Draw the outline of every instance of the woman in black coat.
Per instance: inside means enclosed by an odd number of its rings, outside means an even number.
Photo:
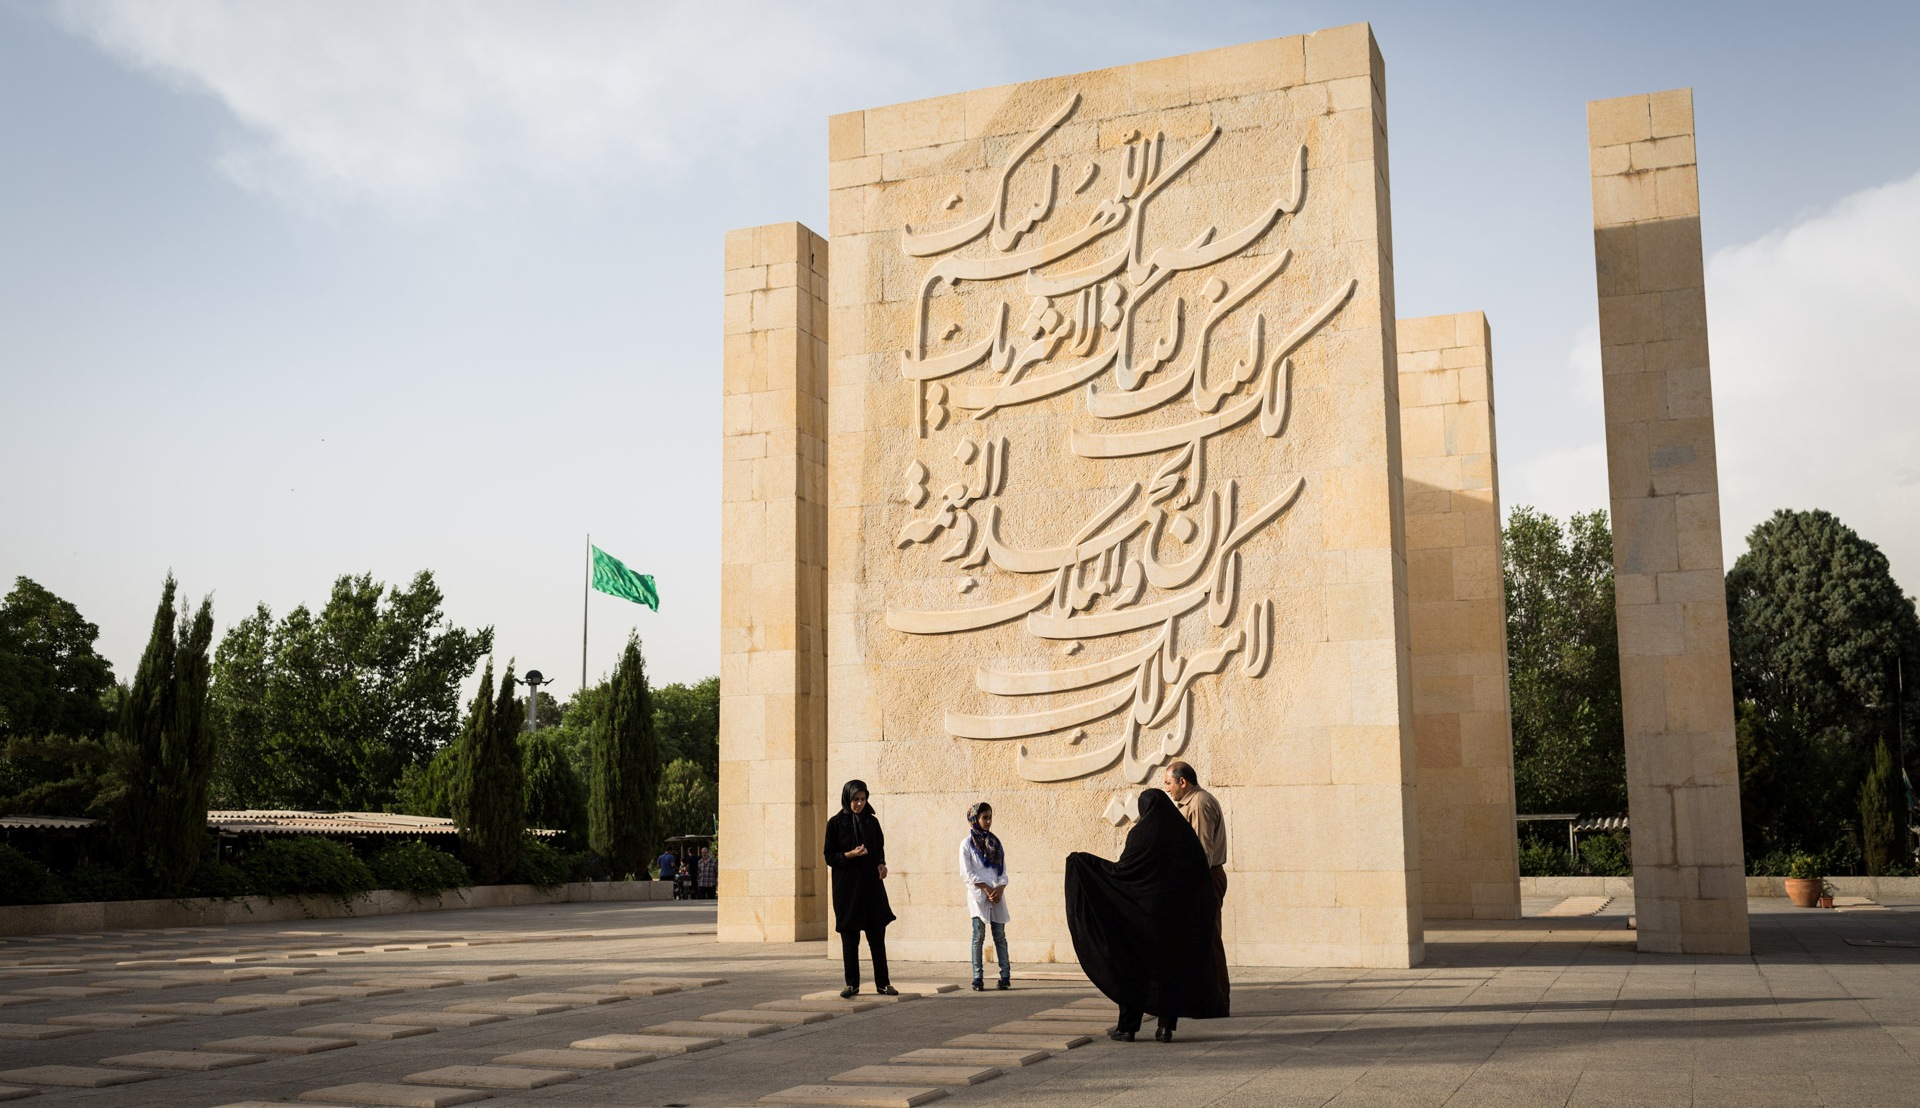
[[[1077,957],[1091,981],[1119,1006],[1119,1020],[1109,1037],[1132,1042],[1145,1012],[1158,1016],[1157,1040],[1170,1043],[1179,1017],[1212,1018],[1228,1016],[1228,999],[1221,987],[1226,972],[1216,961],[1219,901],[1202,845],[1172,800],[1160,789],[1148,788],[1140,794],[1139,815],[1117,862],[1078,851],[1068,856],[1065,874],[1067,919]]]
[[[831,888],[837,929],[841,938],[846,986],[840,996],[851,997],[859,992],[858,942],[861,931],[866,932],[877,991],[884,995],[899,995],[891,985],[885,951],[885,928],[894,918],[883,883],[887,873],[883,831],[869,803],[865,782],[851,779],[843,787],[840,811],[826,823],[824,857],[832,871]]]

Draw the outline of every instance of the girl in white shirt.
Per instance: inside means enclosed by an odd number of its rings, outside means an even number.
[[[1003,848],[999,839],[991,830],[993,813],[990,804],[982,802],[972,805],[967,813],[971,831],[960,846],[960,870],[968,886],[971,921],[971,950],[972,986],[975,991],[984,990],[982,948],[985,934],[990,927],[999,966],[998,989],[1010,989],[1010,960],[1004,926],[1010,917],[1004,899],[1004,891],[1008,881]]]

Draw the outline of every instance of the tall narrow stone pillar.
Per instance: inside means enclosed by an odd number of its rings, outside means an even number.
[[[1423,908],[1428,919],[1513,919],[1520,913],[1506,637],[1489,329],[1483,312],[1400,320],[1397,327],[1399,406],[1407,540],[1413,719],[1416,747]]]
[[[725,299],[720,790],[721,851],[718,934],[720,940],[786,942],[823,938],[826,932],[825,875],[817,840],[825,817],[825,483],[827,243],[798,222],[731,231],[725,239]]]
[[[1710,377],[1691,89],[1593,102],[1588,107],[1602,362],[1635,894],[1641,950],[1695,954],[1746,954],[1749,947]]]

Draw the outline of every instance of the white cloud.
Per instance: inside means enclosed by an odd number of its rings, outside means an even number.
[[[1581,327],[1570,343],[1561,380],[1563,411],[1554,414],[1555,425],[1588,427],[1593,432],[1589,438],[1569,441],[1529,454],[1511,453],[1500,458],[1500,496],[1504,511],[1523,504],[1560,518],[1605,507],[1608,503],[1604,438],[1603,396],[1598,327],[1596,323]],[[1512,419],[1516,409],[1503,409]]]
[[[60,0],[63,21],[108,52],[177,86],[216,97],[245,128],[221,159],[222,169],[242,185],[300,204],[348,198],[403,209],[426,208],[501,176],[570,184],[678,169],[713,150],[744,146],[783,127],[804,126],[824,146],[823,95],[845,86],[889,79],[906,65],[879,45],[888,34],[902,33],[912,6],[764,3],[739,0],[724,6],[579,0],[562,5],[509,0],[469,0],[457,5],[410,0]],[[924,44],[938,40],[938,27],[913,36]]]
[[[1826,508],[1887,553],[1904,588],[1920,592],[1920,358],[1913,345],[1920,328],[1920,174],[1906,180],[1850,195],[1831,208],[1753,242],[1717,251],[1708,261],[1707,276],[1723,524],[1729,558],[1745,549],[1745,533],[1780,508]]]

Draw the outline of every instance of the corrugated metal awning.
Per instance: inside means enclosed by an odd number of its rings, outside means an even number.
[[[89,818],[29,815],[15,815],[0,818],[0,828],[62,829],[73,828],[84,828],[98,825],[101,821]]]
[[[1625,832],[1629,830],[1629,817],[1621,815],[1612,816],[1594,816],[1584,817],[1574,823],[1573,830],[1577,833],[1604,832]]]

